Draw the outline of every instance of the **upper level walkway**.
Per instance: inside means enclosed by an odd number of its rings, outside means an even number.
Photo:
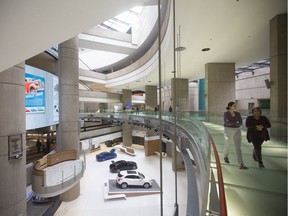
[[[223,136],[224,130],[223,126],[204,122],[204,123],[215,142],[221,162],[227,206],[228,216],[287,216],[287,143],[282,142],[272,139],[268,142],[264,142],[262,146],[263,162],[266,168],[259,168],[257,163],[252,157],[253,145],[247,142],[246,137],[246,131],[242,130],[242,150],[244,162],[249,169],[247,170],[239,170],[236,158],[234,146],[230,146],[230,155],[229,153],[230,164],[225,164],[223,158],[224,134]],[[215,172],[215,157],[212,149],[211,156],[211,167]]]

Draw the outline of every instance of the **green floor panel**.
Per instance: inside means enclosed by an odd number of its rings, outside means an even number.
[[[235,149],[232,144],[230,148],[229,158],[230,164],[224,163],[223,158],[224,133],[223,126],[215,125],[208,123],[204,123],[212,137],[216,145],[219,156],[222,169],[222,173],[224,182],[228,216],[287,216],[287,143],[277,141],[272,139],[269,141],[263,143],[262,152],[265,168],[259,168],[257,163],[252,157],[253,145],[247,142],[245,131],[242,131],[242,151],[244,163],[250,169],[246,170],[240,170],[236,160]],[[215,157],[213,149],[211,151],[211,164],[217,180]]]

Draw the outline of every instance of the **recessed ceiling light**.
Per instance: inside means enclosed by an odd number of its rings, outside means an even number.
[[[203,47],[202,52],[210,51],[210,48],[204,48]]]

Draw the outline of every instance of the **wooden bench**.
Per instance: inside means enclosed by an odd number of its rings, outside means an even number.
[[[130,155],[133,156],[135,156],[135,152],[134,149],[133,149],[129,147],[124,146],[120,146],[120,151]]]

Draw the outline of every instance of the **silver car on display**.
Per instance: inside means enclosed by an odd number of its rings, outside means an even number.
[[[116,181],[117,185],[124,189],[131,186],[132,187],[143,187],[146,189],[150,188],[152,185],[152,179],[148,177],[146,177],[141,173],[137,171],[133,170],[129,170],[125,171],[120,171],[117,176]]]

